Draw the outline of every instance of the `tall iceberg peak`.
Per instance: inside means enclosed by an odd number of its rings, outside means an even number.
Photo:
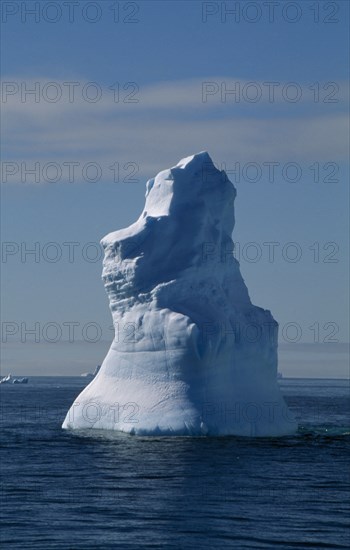
[[[234,201],[237,193],[224,171],[216,169],[207,151],[183,159],[175,166],[162,172],[147,182],[145,206],[138,220],[128,228],[108,234],[101,242],[105,252],[102,277],[109,299],[115,330],[115,338],[98,374],[78,397],[67,414],[62,428],[73,429],[95,428],[116,430],[141,435],[222,435],[273,436],[294,433],[296,424],[283,399],[277,383],[277,324],[270,312],[252,304],[235,256],[231,235],[234,225]]]

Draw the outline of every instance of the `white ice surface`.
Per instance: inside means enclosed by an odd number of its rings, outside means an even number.
[[[208,153],[203,152],[181,160],[175,167],[161,172],[147,183],[145,207],[138,220],[129,227],[109,234],[101,240],[104,250],[103,277],[117,334],[97,375],[78,397],[67,414],[63,429],[108,429],[143,435],[216,435],[275,436],[290,434],[296,430],[296,424],[283,399],[277,383],[277,324],[270,312],[252,304],[233,252],[234,203],[236,191],[224,172],[216,169]]]

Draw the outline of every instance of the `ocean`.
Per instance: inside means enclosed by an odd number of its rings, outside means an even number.
[[[299,432],[293,437],[255,439],[234,437],[217,438],[155,437],[149,438],[97,432],[73,433],[60,429],[66,412],[88,380],[80,377],[32,377],[27,385],[1,385],[1,497],[2,503],[1,536],[2,548],[41,549],[129,549],[160,548],[189,549],[296,549],[349,548],[350,422],[349,382],[345,380],[281,379],[280,384],[288,404],[298,418]]]

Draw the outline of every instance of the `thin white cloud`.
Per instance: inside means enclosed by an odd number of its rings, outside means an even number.
[[[77,92],[76,99],[72,104],[67,98],[52,103],[42,100],[36,103],[31,95],[23,104],[20,95],[20,78],[3,80],[19,83],[19,92],[7,96],[7,102],[2,104],[4,139],[4,161],[22,162],[29,164],[51,162],[61,163],[74,161],[82,163],[95,162],[105,168],[104,172],[107,182],[112,173],[107,168],[117,161],[122,165],[128,162],[137,163],[139,177],[150,176],[165,166],[174,164],[180,157],[202,150],[208,150],[218,164],[229,166],[237,161],[244,162],[324,162],[328,161],[339,162],[347,159],[348,146],[347,142],[348,124],[346,111],[342,112],[342,103],[332,105],[310,103],[309,94],[299,105],[278,102],[277,106],[261,100],[252,110],[248,106],[224,104],[215,97],[215,102],[202,103],[202,82],[226,82],[227,89],[239,80],[209,77],[201,79],[161,83],[142,88],[135,96],[140,98],[139,103],[114,103],[111,90],[106,87],[100,101],[93,103],[86,102]],[[26,81],[27,90],[39,82],[41,91],[50,78]],[[21,175],[15,174],[6,180],[15,183]],[[120,90],[124,95],[131,90]],[[58,83],[63,87],[63,80]]]
[[[138,113],[144,110],[197,109],[208,110],[231,107],[242,108],[265,104],[269,105],[280,104],[287,106],[312,105],[316,106],[345,105],[349,97],[349,84],[345,81],[329,82],[294,82],[246,80],[222,76],[207,76],[200,78],[161,82],[149,85],[143,85],[133,82],[103,84],[89,81],[85,78],[68,81],[45,77],[26,79],[15,77],[7,77],[2,80],[1,89],[2,104],[6,110],[24,114],[33,111],[39,116],[54,116],[62,112],[101,113],[125,114]]]

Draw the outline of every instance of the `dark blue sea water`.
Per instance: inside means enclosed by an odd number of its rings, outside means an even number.
[[[348,548],[350,543],[348,521],[349,515],[350,431],[348,382],[336,380],[281,380],[281,386],[289,405],[299,418],[300,428],[296,436],[277,439],[221,438],[148,438],[118,435],[111,438],[101,433],[77,434],[60,430],[67,409],[87,381],[81,378],[31,378],[28,385],[5,385],[1,386],[2,406],[1,490],[2,502],[2,548],[41,549],[141,549],[146,548],[213,549],[231,548],[240,549]]]

